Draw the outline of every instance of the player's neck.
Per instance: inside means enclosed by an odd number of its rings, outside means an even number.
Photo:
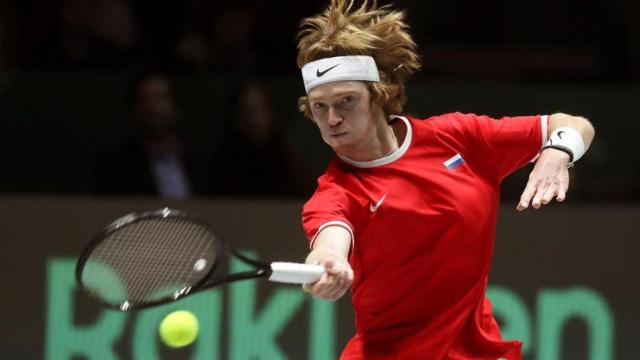
[[[357,162],[370,161],[386,157],[398,149],[404,137],[404,131],[388,123],[386,117],[381,110],[373,120],[374,124],[370,134],[365,138],[367,139],[346,154],[339,154]]]

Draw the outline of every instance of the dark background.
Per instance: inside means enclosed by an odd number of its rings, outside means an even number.
[[[182,113],[180,129],[185,146],[196,150],[197,158],[210,169],[201,181],[206,184],[195,196],[309,196],[331,153],[318,136],[314,125],[295,110],[297,97],[304,93],[295,58],[295,37],[300,19],[315,14],[325,6],[325,1],[284,2],[266,1],[165,1],[103,0],[28,1],[2,0],[0,10],[0,116],[3,128],[0,144],[3,167],[0,190],[7,192],[105,193],[99,161],[124,146],[136,130],[128,102],[132,80],[144,72],[160,71],[172,77]],[[455,110],[495,116],[565,112],[590,118],[599,133],[589,155],[575,169],[575,185],[569,194],[571,201],[597,203],[631,203],[640,200],[638,149],[635,139],[639,125],[634,107],[640,93],[640,5],[634,0],[484,1],[396,1],[395,7],[405,9],[425,67],[408,82],[408,113],[422,118]],[[228,184],[246,177],[244,172],[220,182],[221,164],[236,164],[257,158],[254,154],[224,153],[233,141],[231,101],[241,85],[250,81],[261,83],[274,128],[279,129],[276,141],[286,143],[286,150],[272,157],[296,159],[297,171],[280,179],[298,184],[293,191],[275,191],[266,184],[263,189],[235,188]],[[518,198],[523,177],[505,186],[505,201]],[[239,117],[265,109],[240,105]]]
[[[274,222],[277,215],[291,238],[277,242],[291,256],[304,256],[305,247],[297,213],[332,155],[313,123],[296,111],[296,100],[305,93],[296,63],[295,37],[301,18],[314,15],[326,6],[326,1],[285,1],[0,0],[0,199],[3,272],[13,274],[2,287],[3,308],[37,309],[27,321],[2,336],[9,358],[39,358],[42,353],[44,324],[42,297],[45,261],[55,256],[75,256],[88,236],[123,212],[169,205],[206,213],[231,212],[232,223],[245,219],[243,213],[286,208],[258,221]],[[451,0],[447,1],[394,1],[395,8],[405,9],[424,67],[408,83],[408,114],[424,118],[454,110],[495,116],[562,113],[586,116],[596,127],[596,138],[589,152],[571,170],[572,182],[566,204],[518,215],[511,212],[526,182],[529,166],[506,179],[492,283],[513,288],[533,310],[539,289],[585,285],[603,293],[616,315],[615,359],[638,359],[633,324],[638,318],[631,291],[640,274],[632,254],[637,253],[636,224],[640,199],[640,149],[637,138],[640,128],[636,109],[640,96],[640,2],[633,0],[485,0]],[[186,175],[187,192],[180,195],[163,193],[148,171],[151,155],[131,146],[141,141],[140,120],[133,109],[142,101],[135,80],[147,75],[159,76],[171,90],[170,104],[180,111],[179,124],[170,130],[179,144],[176,159]],[[566,329],[566,359],[584,359],[586,338],[580,325]],[[270,247],[246,234],[238,236],[243,244],[271,257]],[[11,283],[23,283],[20,289],[34,298],[20,306],[13,302]],[[352,318],[343,299],[340,324],[349,324]],[[261,136],[252,124],[262,121],[269,125]],[[29,261],[38,265],[23,273],[20,264]],[[3,311],[12,324],[18,312]],[[269,227],[261,230],[274,237],[279,230]],[[338,346],[343,344],[349,332],[342,330]],[[68,234],[57,246],[55,233]],[[257,103],[245,101],[257,93]],[[542,237],[541,233],[555,233],[556,237]],[[513,241],[521,231],[527,237]],[[80,222],[84,230],[73,229]]]

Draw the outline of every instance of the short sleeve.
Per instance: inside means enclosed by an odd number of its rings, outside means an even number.
[[[471,145],[470,150],[476,152],[484,159],[484,163],[502,179],[516,170],[530,162],[535,160],[546,140],[548,116],[544,115],[505,117],[497,119],[486,116],[481,116],[473,114],[464,114],[456,113],[453,119],[459,123],[466,139]]]
[[[312,197],[305,203],[302,213],[302,221],[304,230],[309,243],[310,248],[313,248],[313,243],[318,234],[325,228],[329,226],[340,226],[348,230],[351,235],[352,247],[354,242],[353,227],[350,218],[350,200],[347,192],[338,185],[324,181],[321,177],[318,188]]]

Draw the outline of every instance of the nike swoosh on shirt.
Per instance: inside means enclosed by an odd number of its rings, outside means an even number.
[[[331,67],[330,67],[323,71],[320,71],[320,69],[317,69],[316,74],[317,77],[321,77],[334,68],[340,65],[340,63],[339,63],[335,65]]]
[[[387,195],[385,194],[375,205],[371,203],[369,207],[369,209],[372,213],[377,211],[378,209],[381,205],[385,199]]]

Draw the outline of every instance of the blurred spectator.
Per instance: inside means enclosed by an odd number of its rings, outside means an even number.
[[[139,47],[140,41],[139,28],[132,7],[132,0],[63,0],[55,1],[35,0],[29,1],[7,0],[13,16],[17,18],[20,35],[21,61],[22,66],[42,68],[59,67],[80,68],[120,68],[128,66],[132,60],[132,55]]]
[[[101,66],[126,64],[128,51],[134,46],[137,40],[137,28],[129,0],[95,0],[91,1],[79,0],[64,0],[62,12],[62,25],[61,40],[62,54],[66,64],[73,65],[96,65]]]
[[[207,194],[210,182],[207,169],[208,163],[202,153],[188,148],[180,131],[180,127],[182,119],[179,98],[173,84],[167,75],[160,73],[148,73],[140,76],[131,83],[127,96],[128,109],[136,130],[133,138],[128,142],[114,151],[100,158],[97,167],[97,192],[119,194],[155,194],[167,199],[185,199],[197,194]]]
[[[301,158],[286,140],[281,120],[277,117],[271,96],[264,85],[254,80],[250,80],[240,85],[232,94],[228,103],[229,108],[226,118],[228,122],[226,134],[222,147],[218,150],[214,166],[217,176],[214,182],[216,189],[224,195],[235,196],[300,196],[309,195],[312,184]]]
[[[221,5],[209,2],[195,1],[191,5],[191,19],[186,31],[177,44],[175,51],[178,59],[200,70],[211,70],[225,73],[247,71],[255,68],[256,55],[255,50],[256,25],[255,8],[245,4]]]

